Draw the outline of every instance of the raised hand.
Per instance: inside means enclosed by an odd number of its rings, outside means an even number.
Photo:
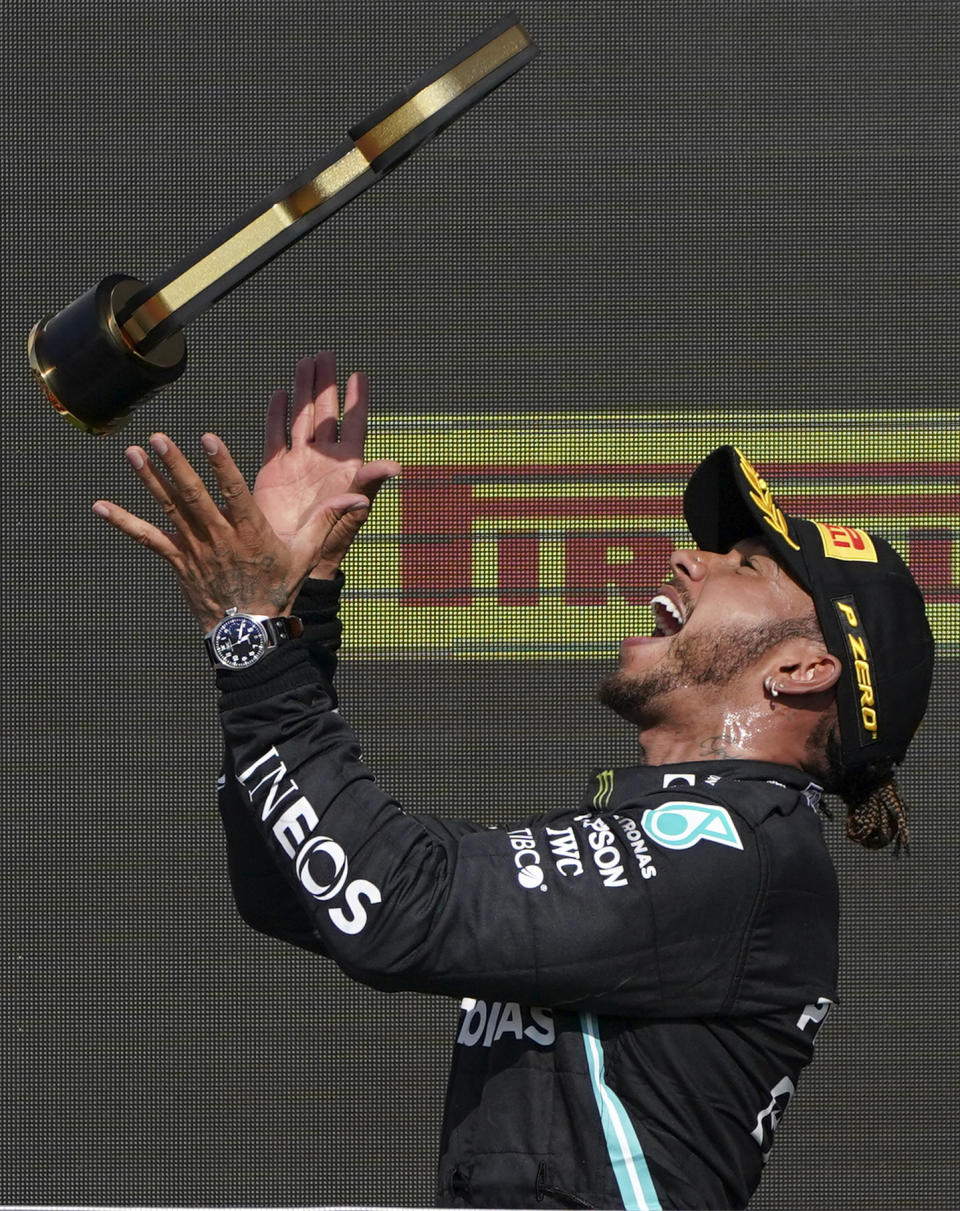
[[[155,433],[150,443],[160,466],[154,466],[144,448],[131,446],[126,455],[140,480],[174,527],[168,532],[108,501],[96,501],[94,511],[116,528],[162,557],[173,567],[189,608],[205,630],[212,628],[232,605],[244,612],[270,616],[288,613],[302,582],[313,567],[320,565],[335,568],[369,512],[370,497],[354,492],[342,492],[321,498],[288,543],[276,534],[259,507],[225,445],[214,434],[206,434],[201,442],[225,503],[222,508],[216,505],[198,474],[169,437]]]
[[[271,396],[266,419],[263,465],[255,482],[253,496],[268,522],[284,543],[292,544],[321,501],[344,492],[364,495],[371,503],[385,480],[399,473],[399,465],[391,460],[363,461],[368,409],[368,382],[365,374],[353,373],[347,383],[342,416],[339,407],[334,354],[327,352],[303,359],[297,364],[292,409],[286,391],[278,390]],[[315,568],[313,575],[328,576],[336,569],[327,562]],[[289,443],[287,437],[288,419],[290,431]]]

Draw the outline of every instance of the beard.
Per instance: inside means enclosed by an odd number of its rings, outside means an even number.
[[[640,728],[650,728],[670,715],[670,695],[684,689],[725,686],[741,673],[752,657],[759,657],[768,647],[768,634],[745,628],[724,628],[704,637],[682,633],[675,638],[667,658],[657,668],[647,672],[634,672],[619,668],[603,678],[597,688],[597,700],[628,722]]]

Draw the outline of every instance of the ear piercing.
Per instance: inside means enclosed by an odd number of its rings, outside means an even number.
[[[779,688],[773,677],[769,676],[764,683],[764,687],[772,698],[775,698],[779,696]]]

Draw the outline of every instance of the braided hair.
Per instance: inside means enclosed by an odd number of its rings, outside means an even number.
[[[846,835],[850,840],[867,848],[881,848],[893,842],[895,846],[895,855],[905,852],[909,853],[909,831],[905,806],[894,778],[890,777],[870,791],[866,798],[854,800],[844,799],[847,806]]]
[[[868,849],[879,849],[893,843],[895,857],[909,850],[909,831],[906,809],[894,776],[894,763],[889,759],[848,770],[842,765],[838,726],[832,721],[826,738],[825,751],[827,767],[824,778],[825,789],[839,797],[846,808],[846,835],[849,840]]]

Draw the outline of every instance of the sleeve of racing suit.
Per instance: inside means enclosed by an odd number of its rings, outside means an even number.
[[[256,930],[324,953],[321,940],[317,938],[303,907],[261,834],[253,825],[242,789],[236,778],[230,746],[226,744],[221,778],[218,785],[218,806],[225,834],[229,877],[235,902],[243,920]],[[304,624],[303,642],[311,660],[332,686],[343,628],[337,614],[344,577],[340,571],[334,580],[307,580],[292,610]],[[335,690],[331,701],[336,708]]]
[[[337,712],[328,668],[312,660],[302,641],[292,641],[249,671],[220,673],[221,711],[228,757],[240,793],[233,801],[246,846],[258,838],[257,863],[270,859],[284,879],[283,902],[292,908],[270,931],[331,956],[346,973],[375,987],[510,999],[618,1013],[713,1013],[727,1010],[748,951],[752,926],[763,892],[761,845],[750,835],[737,863],[702,859],[720,846],[699,846],[663,880],[638,863],[624,832],[573,808],[512,829],[492,829],[408,814],[378,786],[361,760],[357,738]]]
[[[218,785],[218,805],[226,840],[227,861],[232,893],[241,918],[255,930],[325,955],[323,938],[314,927],[308,907],[286,875],[277,855],[251,817],[249,799],[236,777],[232,746],[225,742],[222,776]],[[307,580],[292,610],[305,625],[301,642],[311,663],[327,687],[332,711],[336,709],[337,697],[333,682],[343,627],[337,615],[344,578],[340,571],[334,580]],[[451,823],[452,831],[475,831],[479,825]],[[236,683],[238,674],[230,677]]]

